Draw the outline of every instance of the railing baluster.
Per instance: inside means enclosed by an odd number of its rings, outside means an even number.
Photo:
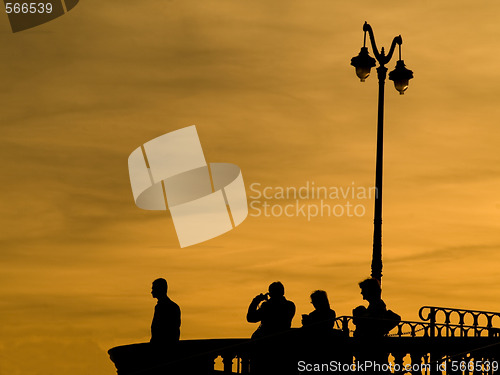
[[[403,359],[406,354],[405,352],[397,351],[392,353],[392,354],[394,357],[394,362],[395,366],[399,366],[399,368],[403,368]]]
[[[415,365],[421,366],[419,367],[422,368],[421,365],[423,361],[425,364],[425,358],[421,358],[424,357],[419,353],[415,352],[411,352],[410,354],[411,366],[412,364],[412,369],[410,373],[413,375],[422,375],[422,370],[420,371],[414,370],[414,369],[416,366]]]
[[[442,355],[436,352],[433,352],[429,353],[429,362],[431,365],[431,375],[442,375],[440,369],[439,371],[439,366],[441,365],[443,361],[442,359]]]
[[[233,355],[232,353],[224,353],[222,354],[223,362],[224,373],[232,373]]]
[[[465,317],[465,312],[458,312],[459,316],[460,335],[460,337],[463,337],[467,335],[464,333]]]
[[[241,359],[241,374],[249,374],[250,372],[250,359],[246,356],[242,356]]]
[[[424,365],[425,364],[429,364],[430,367],[431,365],[430,357],[429,353],[427,353],[422,356]],[[425,375],[429,375],[432,374],[432,370],[429,366],[429,370],[428,372],[427,370]]]
[[[430,310],[430,337],[435,337],[435,333],[436,317],[436,310],[433,306]]]

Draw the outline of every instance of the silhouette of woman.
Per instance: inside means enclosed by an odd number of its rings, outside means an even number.
[[[324,290],[316,290],[311,294],[310,298],[315,310],[308,314],[302,314],[302,321],[303,327],[306,327],[311,330],[318,331],[327,331],[332,329],[334,325],[335,321],[336,315],[335,311],[331,309],[327,294]]]

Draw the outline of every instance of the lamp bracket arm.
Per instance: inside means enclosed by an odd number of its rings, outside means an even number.
[[[380,58],[381,56],[376,45],[374,34],[371,26],[365,21],[364,25],[363,26],[363,31],[369,33],[370,41],[371,41],[372,49],[376,58],[379,63],[381,63]]]
[[[380,54],[376,45],[375,39],[372,27],[365,21],[363,27],[363,31],[369,33],[371,43],[373,52],[378,62],[382,65],[384,65],[390,61],[395,50],[396,44],[401,45],[402,43],[402,39],[400,35],[394,38],[391,45],[388,55]]]
[[[402,39],[401,34],[393,39],[389,52],[387,55],[386,60],[384,63],[384,64],[389,62],[390,61],[395,50],[396,44],[400,46],[402,45]]]

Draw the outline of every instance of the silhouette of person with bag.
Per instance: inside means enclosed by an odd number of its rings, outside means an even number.
[[[401,320],[400,316],[390,310],[387,310],[386,305],[381,298],[381,288],[377,279],[367,279],[359,283],[363,299],[368,301],[369,307],[361,306],[356,307],[353,311],[353,322],[356,326],[355,337],[381,337],[385,335],[392,329],[398,325]]]
[[[362,363],[371,362],[371,366],[383,366],[388,364],[388,353],[385,349],[383,343],[383,338],[392,329],[398,325],[401,320],[400,316],[390,310],[387,310],[386,305],[381,298],[381,288],[379,280],[373,279],[367,279],[359,283],[363,299],[368,301],[368,307],[362,306],[356,307],[353,311],[353,323],[357,326],[353,336],[357,341],[358,350],[355,354],[357,360]],[[383,371],[374,371],[373,374],[383,374]]]

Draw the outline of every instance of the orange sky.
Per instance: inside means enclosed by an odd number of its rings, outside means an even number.
[[[367,209],[364,217],[249,217],[235,230],[202,244],[180,250],[170,216],[164,213],[143,211],[133,205],[126,160],[136,146],[167,132],[196,123],[208,162],[231,162],[241,167],[248,194],[250,185],[300,187],[313,180],[317,186],[370,186],[374,182],[377,88],[374,74],[361,85],[349,60],[358,53],[363,41],[362,24],[366,20],[373,26],[379,47],[388,47],[394,36],[403,35],[403,60],[415,75],[405,96],[398,95],[389,80],[386,92],[383,249],[384,255],[384,300],[406,320],[415,320],[422,304],[500,311],[500,219],[500,105],[499,3],[495,1],[378,1],[334,2],[327,0],[98,1],[86,0],[65,16],[30,30],[12,35],[6,15],[0,25],[1,53],[2,195],[0,273],[0,374],[114,374],[105,350],[113,346],[147,340],[155,301],[149,296],[151,280],[162,275],[169,280],[171,297],[183,308],[181,338],[248,337],[257,326],[244,322],[249,301],[275,279],[285,283],[287,297],[298,305],[294,326],[300,326],[300,314],[310,312],[309,292],[325,288],[338,315],[347,315],[361,300],[357,283],[370,273],[373,201],[359,200]],[[291,202],[276,200],[268,203],[284,205]],[[318,204],[317,199],[300,203]]]

